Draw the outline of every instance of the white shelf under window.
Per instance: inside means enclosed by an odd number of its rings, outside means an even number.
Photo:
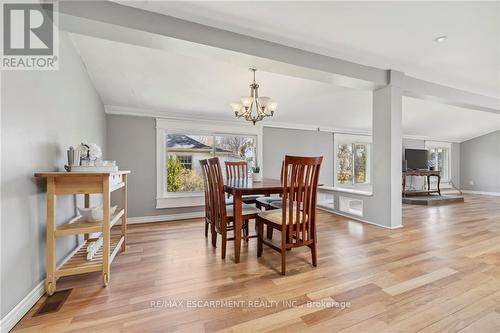
[[[363,200],[343,196],[339,196],[339,210],[342,212],[358,216],[363,216]]]

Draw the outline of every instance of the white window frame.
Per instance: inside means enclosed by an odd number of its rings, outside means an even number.
[[[334,134],[334,166],[333,170],[334,174],[334,187],[341,188],[346,188],[351,189],[353,188],[370,186],[372,185],[373,165],[372,161],[373,159],[373,145],[371,136],[363,135],[339,134]],[[350,184],[342,184],[337,181],[338,165],[337,161],[338,151],[338,146],[343,144],[347,144],[353,146],[357,144],[369,144],[369,157],[367,160],[367,169],[369,173],[367,176],[369,181],[365,183],[356,183],[354,180],[354,162],[353,165],[353,182]],[[353,160],[354,158],[355,150],[353,150]]]
[[[443,178],[441,179],[441,183],[447,184],[451,183],[452,167],[452,143],[448,142],[430,141],[425,141],[425,148],[429,150],[432,149],[440,148],[444,148],[448,149],[448,175],[449,179],[445,179]]]
[[[262,161],[263,151],[262,147],[263,143],[263,131],[262,126],[230,121],[218,121],[179,119],[156,118],[156,157],[157,161],[156,180],[157,185],[156,194],[156,209],[203,206],[204,204],[204,196],[203,192],[180,192],[174,193],[166,191],[166,173],[165,162],[167,150],[165,138],[167,134],[209,135],[233,135],[252,136],[256,137],[256,162],[263,171]]]

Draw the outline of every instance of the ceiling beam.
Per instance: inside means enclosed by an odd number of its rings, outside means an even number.
[[[396,78],[405,95],[476,110],[500,113],[500,99],[480,95],[414,78],[399,72],[394,77],[391,71],[363,65],[295,48],[165,15],[107,1],[61,1],[59,5],[60,16],[59,20],[61,29],[71,32],[140,46],[164,50],[215,61],[222,61],[246,67],[255,67],[264,71],[335,84],[344,87],[366,90],[375,90],[391,83]]]
[[[371,90],[387,85],[387,72],[384,70],[314,53],[252,37],[195,23],[169,16],[107,1],[61,1],[59,5],[60,16],[59,20],[61,29],[72,32],[142,46],[177,52],[194,57],[208,57],[213,60],[230,62],[247,67],[254,66],[261,70],[325,82],[354,89]]]
[[[495,98],[472,93],[415,78],[405,75],[403,79],[403,85],[404,95],[437,102],[469,109],[496,113],[500,113],[500,99]]]

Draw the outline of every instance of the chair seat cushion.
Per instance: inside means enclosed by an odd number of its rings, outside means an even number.
[[[269,203],[269,204],[271,207],[281,209],[282,207],[282,201],[281,199],[278,201],[274,201]]]
[[[256,199],[257,201],[258,202],[262,204],[268,205],[274,202],[281,202],[282,200],[282,198],[276,197],[270,197],[263,196],[265,197],[260,197]]]
[[[282,209],[278,209],[274,210],[270,210],[258,213],[259,217],[266,220],[279,225],[282,225]],[[293,224],[297,223],[296,218],[296,214],[293,214]],[[287,215],[286,224],[289,224],[289,213],[287,210]],[[299,219],[302,220],[302,216],[303,214],[301,211]]]
[[[257,214],[262,211],[251,205],[245,204],[243,204],[242,207],[242,215],[252,215]],[[229,218],[230,217],[234,216],[233,209],[234,206],[233,205],[229,205],[227,206],[226,207],[226,214]]]

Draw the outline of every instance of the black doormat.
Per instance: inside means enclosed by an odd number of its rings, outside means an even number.
[[[51,296],[47,296],[47,297],[42,305],[33,316],[33,317],[50,313],[58,312],[69,296],[72,290],[73,289],[67,289],[65,290],[57,291]]]

